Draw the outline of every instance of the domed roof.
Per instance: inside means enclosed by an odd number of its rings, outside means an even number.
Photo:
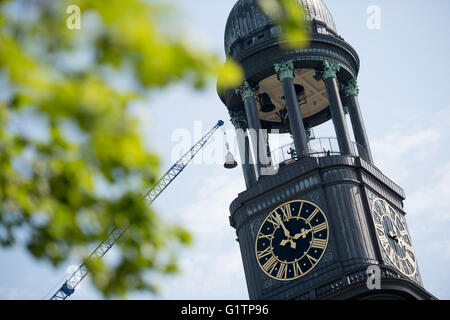
[[[265,15],[256,2],[259,0],[239,0],[232,9],[227,22],[225,34],[225,50],[229,55],[231,47],[235,41],[243,38],[252,33],[263,29],[269,25],[274,25],[273,21]],[[309,21],[315,21],[325,25],[326,28],[337,34],[337,33],[334,21],[328,9],[322,0],[295,0],[305,8],[306,16]]]

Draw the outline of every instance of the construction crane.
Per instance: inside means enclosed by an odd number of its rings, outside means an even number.
[[[66,280],[56,293],[55,292],[49,300],[65,300],[76,291],[74,290],[86,276],[88,274],[88,270],[86,266],[86,262],[92,259],[100,259],[107,253],[127,230],[127,228],[116,228],[111,231],[106,240],[102,241],[90,254],[83,264],[80,265]],[[224,122],[220,120],[211,130],[207,133],[187,152],[177,161],[147,193],[145,197],[149,205],[154,202],[164,190],[170,185],[208,141],[219,127],[223,126]]]

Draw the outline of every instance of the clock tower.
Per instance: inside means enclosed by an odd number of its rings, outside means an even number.
[[[374,163],[359,104],[357,78],[360,64],[358,54],[338,33],[332,17],[322,0],[292,0],[304,9],[310,27],[309,46],[302,49],[282,49],[279,36],[281,30],[259,7],[256,0],[239,0],[230,13],[225,32],[225,48],[227,56],[241,64],[245,72],[245,83],[239,88],[218,93],[228,110],[236,130],[246,188],[230,205],[230,224],[237,232],[250,299],[435,299],[423,287],[416,256],[403,211],[404,191],[380,171]],[[312,138],[311,129],[328,121],[332,121],[336,138]],[[289,133],[293,143],[276,150],[270,150],[268,141],[271,135]],[[379,279],[379,286],[368,285],[373,279]],[[355,141],[351,142],[349,130],[353,130]],[[348,113],[352,126],[347,126],[346,117]]]

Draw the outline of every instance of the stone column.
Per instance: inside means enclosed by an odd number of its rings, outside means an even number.
[[[254,163],[258,177],[258,179],[261,175],[261,169],[263,166],[261,162],[261,159],[266,151],[266,147],[263,147],[262,130],[261,124],[258,113],[256,101],[256,94],[257,88],[251,87],[247,80],[237,91],[241,96],[243,100],[245,108],[245,111],[247,118],[249,133],[251,140],[252,148],[255,159]]]
[[[359,154],[359,156],[369,163],[373,164],[373,159],[369,142],[360,108],[359,102],[357,97],[359,93],[358,85],[356,79],[352,79],[346,83],[343,87],[344,93],[346,99],[353,130]]]
[[[307,142],[305,129],[297,95],[295,90],[293,78],[294,78],[294,66],[292,61],[288,61],[279,64],[275,64],[275,71],[277,72],[279,80],[281,81],[284,93],[291,131],[293,138],[297,156],[302,157],[308,156],[309,152]]]
[[[329,101],[332,118],[341,154],[353,154],[350,138],[347,127],[342,103],[340,98],[337,77],[337,72],[340,70],[340,66],[336,63],[328,61],[323,61],[323,70],[317,71],[316,78],[318,80],[322,79],[325,83],[327,93]]]
[[[247,189],[248,189],[255,184],[257,180],[255,171],[255,167],[252,165],[253,161],[250,152],[250,145],[248,136],[246,131],[247,129],[247,120],[246,115],[244,110],[239,110],[237,111],[231,111],[229,112],[232,124],[233,124],[236,130],[236,135],[242,166],[245,181]]]

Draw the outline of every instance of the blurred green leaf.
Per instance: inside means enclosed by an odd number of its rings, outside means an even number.
[[[300,49],[309,45],[309,27],[303,7],[298,0],[258,0],[259,5],[266,15],[270,17],[281,27],[280,46],[287,48]]]
[[[52,0],[26,1],[13,0],[0,2],[0,77],[6,78],[10,97],[0,102],[0,227],[7,231],[0,233],[0,245],[11,246],[17,243],[17,229],[28,230],[28,239],[20,241],[35,258],[59,265],[75,254],[84,260],[88,255],[88,250],[107,237],[114,227],[129,228],[115,249],[118,253],[118,263],[111,266],[100,260],[86,261],[93,283],[104,296],[124,296],[133,289],[157,292],[157,284],[149,274],[161,274],[172,273],[178,270],[176,254],[180,248],[193,242],[188,231],[179,226],[168,224],[149,208],[142,196],[155,182],[160,174],[159,160],[156,154],[146,149],[139,129],[137,116],[127,112],[130,102],[143,98],[146,90],[165,87],[175,82],[184,82],[196,90],[219,77],[224,87],[231,87],[243,80],[242,70],[236,64],[228,63],[224,66],[216,55],[206,50],[201,50],[161,28],[162,22],[166,27],[172,11],[154,1],[140,0],[72,0]],[[138,87],[117,89],[103,72],[107,67],[120,73],[124,66],[130,68]],[[23,125],[24,110],[32,109],[48,123],[43,130],[48,139],[38,139],[36,123],[29,128]],[[69,30],[66,26],[66,8],[71,4],[79,5],[82,13],[81,30]],[[99,189],[99,180],[106,186],[122,190],[112,196]],[[81,64],[77,56],[81,51],[90,53],[86,62]],[[67,131],[66,123],[71,123],[72,131]],[[20,167],[16,163],[18,158],[22,158]]]

